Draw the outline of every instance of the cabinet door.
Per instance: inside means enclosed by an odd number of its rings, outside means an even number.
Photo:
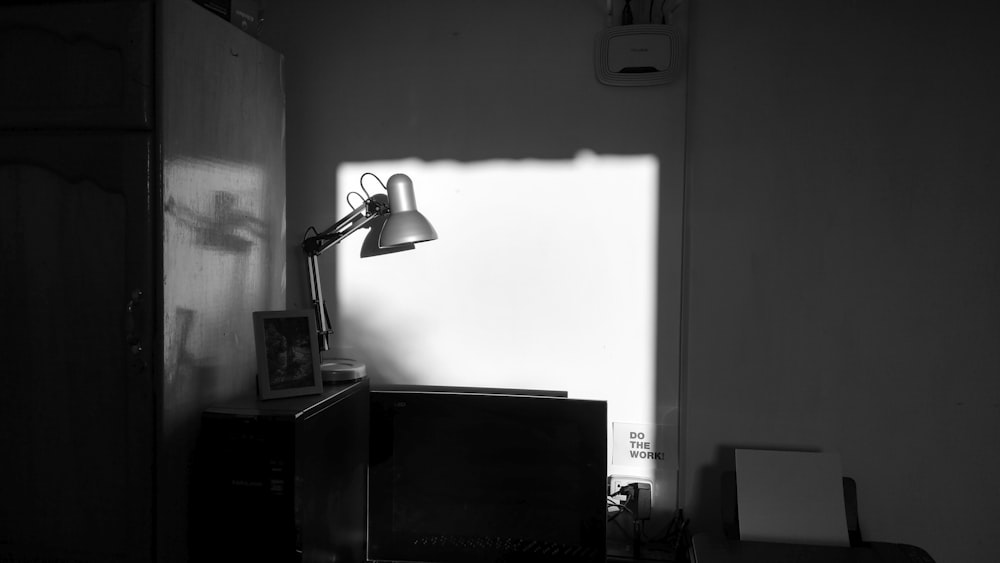
[[[149,0],[128,2],[40,3],[0,6],[0,103],[0,128],[105,128],[151,129],[152,125],[152,12]]]
[[[0,450],[3,456],[0,475],[0,559],[126,561],[149,560],[151,540],[152,494],[152,413],[150,338],[152,331],[149,200],[150,135],[143,133],[108,135],[82,134],[6,134],[0,134],[0,313],[4,329],[0,347],[3,368],[0,387]]]
[[[186,561],[189,530],[188,483],[189,463],[197,441],[201,411],[238,396],[256,394],[256,370],[252,312],[285,308],[285,222],[284,111],[282,56],[191,0],[160,2],[157,13],[159,82],[157,91],[158,139],[162,167],[163,345],[162,377],[157,476],[157,556],[162,561]]]

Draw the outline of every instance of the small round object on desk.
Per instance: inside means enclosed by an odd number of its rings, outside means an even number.
[[[360,380],[366,376],[366,369],[365,364],[353,359],[345,358],[333,358],[322,361],[321,366],[322,379],[324,383],[330,383]]]

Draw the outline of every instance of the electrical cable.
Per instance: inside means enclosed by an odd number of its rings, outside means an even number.
[[[632,511],[625,505],[621,503],[608,498],[607,505],[609,507],[615,507],[619,509],[614,513],[610,519],[615,518],[623,512],[627,513],[632,514]]]
[[[633,16],[630,4],[631,0],[626,0],[622,12],[622,25],[631,25],[633,22]]]
[[[674,13],[684,4],[685,0],[678,0],[674,5],[669,11],[669,13],[663,13],[663,7],[666,1],[661,2],[661,16],[664,24],[671,24]]]
[[[665,530],[660,534],[646,534],[646,518],[637,518],[637,514],[627,505],[638,495],[638,490],[635,484],[622,485],[617,491],[607,496],[607,506],[617,508],[617,511],[607,516],[607,522],[613,522],[632,544],[637,553],[644,548],[672,552],[678,561],[687,548],[688,542],[686,531],[688,520],[684,517],[683,509],[678,509]],[[625,522],[618,521],[621,513],[628,513],[631,518],[632,524],[631,531]],[[612,497],[624,495],[627,499],[623,502],[616,501]]]

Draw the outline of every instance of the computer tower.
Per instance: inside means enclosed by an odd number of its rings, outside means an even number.
[[[365,555],[366,490],[369,430],[369,382],[364,379],[349,383],[325,384],[323,394],[263,401],[250,398],[206,409],[203,414],[200,440],[193,471],[195,498],[191,499],[193,559],[197,561],[270,561],[275,562],[364,561]]]

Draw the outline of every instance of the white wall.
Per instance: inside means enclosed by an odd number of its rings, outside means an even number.
[[[1000,449],[1000,206],[998,147],[1000,76],[997,72],[996,9],[986,3],[827,2],[697,2],[692,9],[689,124],[690,246],[686,420],[685,504],[697,529],[719,531],[719,469],[732,466],[732,447],[813,448],[841,453],[845,473],[858,480],[861,530],[867,539],[917,543],[942,563],[1000,560]]]
[[[666,87],[618,88],[601,85],[594,76],[594,44],[605,25],[605,4],[603,0],[538,2],[310,2],[299,0],[268,3],[264,39],[286,55],[288,204],[289,242],[311,225],[323,228],[347,210],[340,192],[357,187],[359,172],[370,169],[385,180],[394,172],[406,172],[414,179],[419,207],[438,227],[441,239],[405,254],[355,261],[356,248],[335,249],[336,258],[323,256],[321,266],[326,292],[339,298],[333,311],[343,337],[337,344],[370,364],[375,382],[400,379],[425,383],[568,389],[571,395],[606,399],[616,421],[664,425],[663,448],[676,457],[681,227],[683,185],[684,79]],[[677,496],[675,463],[669,460],[655,468],[625,466],[632,474],[656,477],[654,508],[672,511]],[[593,217],[594,238],[569,245],[567,236],[540,242],[540,227],[581,226],[581,214]],[[416,294],[405,301],[421,310],[403,310],[404,304],[380,305],[391,294],[370,284],[374,278],[403,278]],[[303,271],[294,267],[295,248],[289,248],[288,307],[308,305]],[[456,201],[478,210],[483,219],[475,224],[454,214]],[[523,217],[520,235],[495,229],[508,217]],[[502,374],[504,366],[516,371],[522,353],[531,380]],[[397,322],[374,326],[358,319],[386,313]],[[487,280],[487,269],[505,273],[503,279]],[[484,238],[476,251],[466,237]],[[532,255],[541,249],[548,254],[544,263]],[[369,268],[386,268],[374,277],[364,273]],[[560,291],[570,277],[578,282]],[[579,205],[558,205],[573,198]],[[440,287],[420,285],[425,279]]]
[[[675,420],[681,326],[685,327],[686,418],[683,504],[697,529],[718,531],[718,471],[729,466],[735,446],[815,448],[840,451],[846,472],[858,479],[862,528],[868,539],[917,543],[943,562],[1000,560],[1000,545],[991,529],[1000,519],[998,440],[1000,386],[997,210],[998,88],[990,4],[804,2],[689,2],[694,17],[688,145],[689,233],[686,311],[679,310],[685,84],[633,90],[600,86],[592,74],[594,36],[604,23],[604,1],[513,2],[297,2],[270,2],[264,36],[288,57],[288,236],[333,218],[331,197],[342,165],[413,159],[431,167],[446,160],[472,165],[499,160],[569,162],[579,153],[655,157],[659,168],[655,366],[654,398],[657,422]],[[303,280],[289,259],[289,306],[304,305],[293,296]],[[325,279],[338,279],[332,260],[324,260]]]

